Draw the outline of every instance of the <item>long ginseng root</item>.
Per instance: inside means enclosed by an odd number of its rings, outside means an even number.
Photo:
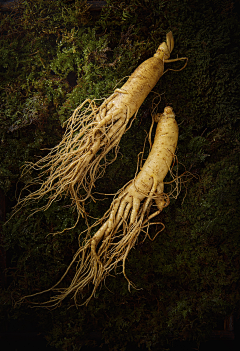
[[[47,209],[53,201],[59,199],[62,195],[66,195],[70,197],[74,206],[76,206],[78,213],[78,217],[85,214],[84,207],[84,203],[88,197],[92,197],[91,192],[97,178],[103,175],[107,163],[101,162],[112,148],[115,148],[117,155],[118,145],[122,136],[126,131],[130,118],[135,115],[146,97],[156,84],[164,71],[164,62],[170,62],[185,59],[168,60],[173,49],[174,45],[173,35],[169,31],[165,42],[160,45],[155,55],[144,62],[136,69],[124,85],[120,89],[116,89],[112,95],[104,101],[100,107],[97,107],[94,101],[87,100],[75,110],[68,122],[65,134],[61,142],[51,150],[49,154],[34,164],[30,162],[23,171],[23,175],[34,170],[40,171],[39,176],[27,184],[23,191],[28,190],[36,184],[39,188],[33,192],[30,192],[25,198],[20,195],[18,203],[14,210],[17,211],[30,202],[37,202],[46,195],[48,201],[43,207],[35,209],[33,207],[33,212]]]
[[[166,107],[159,120],[153,145],[149,155],[138,175],[126,186],[121,190],[118,196],[114,199],[110,208],[101,220],[98,220],[91,228],[91,229],[102,224],[96,233],[91,237],[91,233],[89,233],[84,243],[79,248],[67,270],[59,282],[52,288],[46,291],[55,291],[59,292],[45,305],[51,307],[57,306],[65,297],[72,293],[77,306],[77,296],[88,286],[92,289],[90,296],[84,303],[88,303],[96,291],[99,286],[109,274],[113,270],[122,262],[123,273],[131,286],[131,283],[126,276],[125,271],[125,263],[130,250],[135,244],[142,229],[149,224],[150,219],[159,214],[169,203],[169,196],[164,193],[164,179],[170,168],[174,155],[177,144],[178,136],[178,127],[171,107]],[[69,270],[75,263],[76,267],[76,273],[69,287],[65,289],[56,289],[59,284],[67,274]],[[149,211],[151,207],[153,198],[155,200],[158,210],[149,215]]]

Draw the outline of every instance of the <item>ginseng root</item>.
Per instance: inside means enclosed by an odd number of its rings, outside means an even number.
[[[45,291],[57,291],[59,294],[53,297],[45,304],[52,307],[56,306],[66,297],[70,294],[74,295],[75,304],[77,305],[77,297],[82,293],[84,288],[88,286],[92,289],[91,296],[83,303],[88,303],[95,293],[99,286],[111,272],[121,263],[123,273],[128,281],[130,287],[132,284],[126,275],[125,270],[126,259],[130,251],[136,243],[139,235],[143,228],[149,225],[149,221],[163,210],[169,203],[169,195],[164,193],[164,179],[170,169],[177,144],[178,136],[178,128],[173,111],[171,107],[166,107],[160,117],[157,127],[154,142],[148,157],[138,175],[124,187],[120,191],[119,195],[114,199],[110,208],[105,214],[102,219],[97,221],[90,229],[102,225],[92,237],[90,231],[83,245],[79,240],[80,246],[67,270],[59,282],[53,287]],[[67,274],[69,270],[76,263],[76,273],[69,287],[65,289],[56,289],[59,284]],[[152,203],[152,200],[154,200],[158,210],[151,214],[149,213]]]
[[[30,202],[37,202],[46,195],[48,200],[46,204],[40,208],[32,209],[32,214],[41,210],[47,210],[54,200],[60,199],[62,195],[70,196],[73,206],[77,207],[78,217],[85,216],[84,203],[87,199],[92,197],[92,189],[97,178],[101,177],[104,173],[107,162],[104,160],[109,151],[115,148],[115,157],[111,162],[117,157],[118,146],[122,136],[131,125],[129,122],[132,116],[136,116],[139,108],[149,93],[156,84],[164,72],[164,63],[169,62],[187,59],[181,58],[174,60],[169,60],[170,54],[174,46],[174,40],[171,32],[168,32],[165,42],[161,44],[154,55],[139,66],[120,89],[116,89],[112,95],[105,100],[99,108],[94,101],[87,100],[78,107],[68,121],[65,133],[61,142],[51,150],[49,154],[34,164],[32,163],[27,164],[23,171],[22,176],[33,170],[41,171],[39,176],[28,183],[21,192],[18,202],[14,209],[14,213]],[[27,190],[36,185],[40,188],[39,189],[29,193],[26,197],[22,197],[23,191]]]

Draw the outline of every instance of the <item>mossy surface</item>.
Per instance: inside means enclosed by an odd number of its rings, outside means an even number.
[[[87,227],[81,220],[75,229],[54,237],[47,234],[72,226],[76,219],[76,214],[69,206],[69,199],[61,199],[44,212],[39,212],[27,219],[29,209],[20,210],[2,229],[7,260],[5,288],[0,292],[1,306],[0,321],[3,331],[9,331],[15,320],[19,321],[16,331],[24,331],[25,326],[33,321],[38,329],[57,350],[80,350],[83,345],[103,344],[106,350],[124,350],[130,342],[150,350],[154,347],[167,348],[173,340],[194,340],[198,342],[207,339],[218,320],[232,313],[239,318],[240,297],[239,166],[240,137],[239,124],[239,87],[240,27],[236,1],[218,0],[125,1],[109,0],[100,13],[90,13],[85,1],[55,0],[19,1],[16,13],[1,13],[0,55],[1,59],[0,78],[1,107],[0,118],[0,185],[7,199],[7,219],[11,214],[11,208],[15,203],[16,184],[18,193],[28,179],[20,179],[21,168],[25,162],[34,162],[60,141],[64,131],[63,124],[77,106],[87,98],[101,99],[109,96],[122,78],[129,76],[138,65],[153,54],[170,29],[174,33],[175,47],[170,58],[188,56],[188,66],[180,72],[167,71],[143,104],[132,126],[122,138],[118,159],[106,169],[105,176],[97,181],[95,191],[99,193],[115,193],[134,176],[137,165],[137,156],[142,149],[151,124],[150,110],[156,93],[161,94],[160,113],[166,105],[171,105],[175,111],[180,133],[177,153],[180,172],[191,171],[195,177],[184,185],[178,198],[171,203],[158,218],[166,227],[153,242],[140,236],[139,243],[129,255],[127,263],[127,275],[139,289],[128,291],[127,282],[121,274],[108,278],[95,298],[86,306],[76,309],[69,298],[57,310],[29,309],[32,300],[16,308],[11,307],[20,297],[51,287],[63,274],[78,247],[78,234]],[[87,203],[87,210],[92,217],[100,218],[109,207],[112,197],[96,194],[98,201]],[[166,68],[179,69],[182,62],[167,64]],[[152,237],[162,226],[154,225],[149,229]],[[45,301],[51,294],[38,296],[38,301]],[[62,284],[69,284],[73,271]],[[86,289],[84,297],[89,296]]]

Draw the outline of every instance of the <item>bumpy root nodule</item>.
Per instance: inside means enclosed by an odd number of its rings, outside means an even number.
[[[48,200],[45,206],[32,210],[32,214],[38,211],[47,210],[54,200],[59,199],[64,195],[70,196],[73,205],[76,206],[78,213],[78,218],[85,215],[84,204],[87,198],[92,197],[91,191],[97,178],[101,177],[107,164],[106,160],[101,162],[111,149],[115,148],[115,156],[109,163],[113,162],[117,158],[118,145],[122,136],[125,132],[130,118],[127,106],[125,111],[120,111],[112,109],[111,101],[119,93],[116,91],[97,108],[95,101],[87,100],[78,107],[68,121],[65,133],[61,142],[55,147],[44,157],[35,163],[28,163],[23,170],[22,177],[34,170],[40,171],[38,177],[29,182],[21,192],[18,202],[14,209],[14,213],[26,205],[32,202],[37,202],[46,195]],[[21,194],[32,187],[38,185],[38,190],[31,192],[26,196],[21,199]]]

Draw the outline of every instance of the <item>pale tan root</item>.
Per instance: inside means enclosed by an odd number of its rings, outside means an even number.
[[[132,284],[126,275],[125,268],[127,256],[136,243],[140,233],[148,224],[149,220],[158,215],[165,206],[169,203],[167,194],[157,194],[157,182],[154,180],[149,195],[145,194],[145,201],[139,202],[131,201],[132,194],[136,191],[133,180],[126,189],[125,187],[114,201],[110,209],[104,216],[105,221],[98,231],[80,247],[62,278],[54,287],[43,292],[52,291],[57,293],[51,300],[40,305],[51,308],[56,307],[69,295],[73,294],[75,303],[77,306],[79,294],[83,294],[85,287],[90,287],[92,291],[89,297],[83,304],[87,304],[96,292],[98,287],[104,282],[106,277],[121,264],[123,273],[128,282],[130,288]],[[76,272],[69,287],[65,289],[57,289],[57,287],[67,274],[74,263],[76,266]],[[158,199],[158,210],[153,213],[149,216],[149,211],[151,207],[153,199]],[[40,294],[38,293],[26,297],[32,297]],[[92,226],[94,227],[101,221],[98,221]]]
[[[146,235],[150,240],[154,240],[156,237],[165,227],[162,223],[150,223],[150,220],[160,214],[163,209],[169,205],[170,201],[168,194],[163,193],[163,184],[157,184],[157,179],[153,179],[152,185],[148,194],[138,194],[143,196],[145,200],[143,202],[135,201],[133,197],[135,196],[137,190],[133,180],[126,186],[121,191],[117,198],[113,201],[109,211],[106,212],[102,219],[97,221],[88,231],[88,236],[82,244],[81,241],[81,233],[79,237],[79,243],[80,247],[74,256],[66,271],[59,281],[51,288],[38,293],[23,297],[18,303],[22,303],[26,298],[30,298],[48,292],[53,292],[57,294],[49,300],[36,306],[51,308],[59,306],[64,299],[72,294],[76,306],[80,306],[88,303],[95,294],[99,286],[105,281],[106,277],[120,265],[122,265],[122,272],[127,280],[129,288],[134,285],[127,277],[125,269],[127,256],[136,243],[138,239],[140,232],[147,228]],[[57,288],[73,266],[76,266],[76,272],[68,288]],[[162,229],[152,238],[149,236],[148,231],[150,224],[162,224]],[[89,297],[82,304],[78,304],[79,295],[83,296],[87,287],[92,290]],[[158,209],[154,213],[149,214],[154,199]],[[104,222],[94,235],[89,238],[94,227],[98,226],[103,220]]]
[[[126,82],[120,89],[116,89],[112,95],[104,101],[100,107],[97,107],[94,101],[87,100],[78,107],[74,112],[67,125],[66,131],[61,142],[49,152],[49,154],[35,163],[28,163],[24,169],[22,175],[23,177],[35,170],[40,172],[38,176],[27,184],[22,191],[17,204],[13,210],[13,215],[23,207],[29,203],[38,203],[42,198],[46,196],[47,200],[46,204],[32,210],[31,214],[41,210],[47,210],[52,203],[63,196],[69,196],[78,213],[77,223],[81,215],[85,216],[84,203],[88,198],[93,198],[92,193],[92,189],[97,178],[102,176],[107,165],[106,156],[111,150],[115,148],[115,155],[111,162],[117,157],[118,146],[122,136],[126,132],[128,122],[131,117],[136,115],[139,108],[146,97],[155,85],[164,72],[164,62],[170,62],[169,58],[174,46],[174,41],[171,31],[166,36],[166,42],[162,43],[157,50],[154,56],[143,62],[133,73]],[[39,186],[38,190],[31,192],[23,198],[25,191],[29,191],[35,186]],[[185,58],[179,58],[178,60],[185,60]]]

